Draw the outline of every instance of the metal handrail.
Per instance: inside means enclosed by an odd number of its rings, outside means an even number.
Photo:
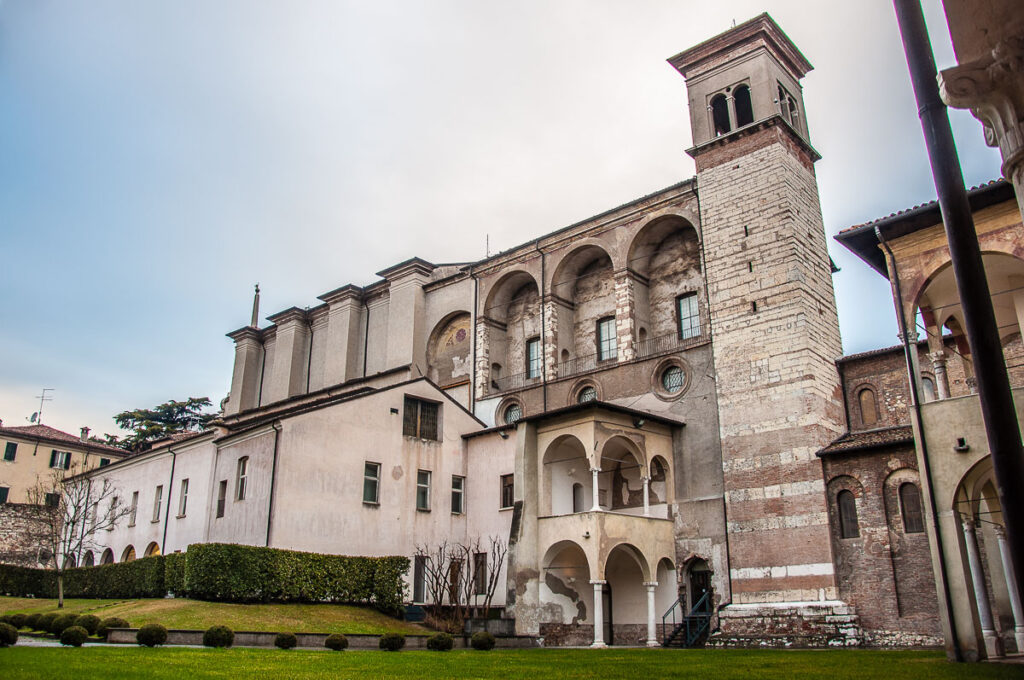
[[[618,352],[616,348],[603,358],[599,358],[599,353],[578,356],[559,363],[557,369],[557,373],[558,377],[565,377],[585,372],[596,369],[602,364],[606,362],[615,363],[618,359]]]
[[[686,338],[679,338],[678,332],[640,341],[635,344],[635,356],[639,359],[655,355],[664,352],[687,348],[701,344],[707,340],[707,336],[702,334]]]
[[[662,617],[663,645],[667,645],[685,630],[687,648],[691,646],[703,633],[709,627],[712,614],[711,607],[711,591],[706,591],[686,615],[681,614],[685,605],[682,597],[678,598]],[[672,616],[672,632],[667,635],[665,633],[668,616]],[[676,613],[678,609],[681,619],[678,624],[676,620]]]
[[[515,389],[521,389],[531,384],[540,380],[540,375],[531,375],[527,372],[494,378],[491,382],[498,392]]]

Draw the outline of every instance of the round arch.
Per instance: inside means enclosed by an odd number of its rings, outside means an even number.
[[[86,567],[90,567],[95,565],[95,557],[93,551],[89,550],[84,553],[82,561],[82,566]]]
[[[612,511],[643,507],[643,479],[647,474],[647,461],[645,453],[641,446],[624,436],[617,435],[606,440],[600,448],[600,468],[599,487],[604,498],[600,498],[602,508]]]
[[[504,274],[493,284],[484,299],[484,307],[481,311],[481,316],[499,322],[504,322],[507,317],[507,308],[514,296],[526,286],[532,284],[533,288],[539,292],[539,284],[534,275],[524,269],[515,269]]]
[[[601,264],[601,271],[614,269],[614,261],[605,243],[594,239],[586,239],[576,244],[569,252],[564,254],[554,267],[551,277],[550,291],[562,299],[572,301],[582,273],[596,263],[606,263],[607,267]]]
[[[540,598],[543,609],[549,622],[567,624],[593,623],[593,588],[589,582],[594,579],[590,562],[586,552],[579,544],[571,540],[562,540],[551,545],[545,552],[541,564],[542,569],[540,591]]]
[[[133,545],[129,544],[124,550],[120,561],[123,562],[128,562],[136,560],[136,553]]]
[[[470,355],[472,346],[471,314],[465,310],[456,310],[446,315],[435,325],[428,338],[426,354],[427,377],[442,388],[470,380],[472,371]]]
[[[155,542],[150,542],[144,552],[144,557],[159,556],[161,553],[159,545]]]
[[[589,511],[593,506],[593,488],[590,470],[591,466],[584,443],[574,434],[562,434],[547,445],[541,458],[542,472],[539,493],[541,515],[561,515]]]
[[[687,218],[675,213],[669,213],[653,217],[634,234],[628,246],[626,267],[645,277],[650,277],[651,261],[670,237],[676,234],[682,235],[686,238],[690,238],[699,246],[700,238],[697,229]]]
[[[114,554],[111,548],[106,548],[101,555],[100,564],[110,564],[114,563]]]

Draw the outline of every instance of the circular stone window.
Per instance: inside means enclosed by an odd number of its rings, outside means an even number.
[[[678,357],[670,357],[658,364],[652,376],[651,387],[656,396],[664,400],[675,400],[684,394],[690,385],[690,372],[688,364]]]
[[[597,400],[597,392],[595,387],[591,385],[587,385],[580,390],[577,396],[577,402],[581,404],[584,403]]]
[[[506,424],[513,424],[522,418],[522,408],[519,403],[513,402],[505,410],[503,419]]]

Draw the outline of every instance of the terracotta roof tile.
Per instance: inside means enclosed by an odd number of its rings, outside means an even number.
[[[909,443],[913,442],[912,428],[907,425],[889,427],[857,432],[847,432],[819,451],[817,456],[831,455]]]
[[[93,441],[84,441],[78,436],[67,433],[45,425],[31,425],[27,426],[0,427],[0,434],[7,434],[15,436],[38,438],[56,442],[62,442],[111,452],[122,455],[128,455],[128,451],[105,444]]]

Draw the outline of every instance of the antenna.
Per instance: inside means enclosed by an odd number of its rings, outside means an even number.
[[[44,402],[53,400],[53,396],[48,396],[46,392],[53,392],[55,388],[43,388],[40,395],[35,396],[40,400],[40,406],[38,411],[31,416],[30,421],[36,424],[42,424],[42,415]]]

